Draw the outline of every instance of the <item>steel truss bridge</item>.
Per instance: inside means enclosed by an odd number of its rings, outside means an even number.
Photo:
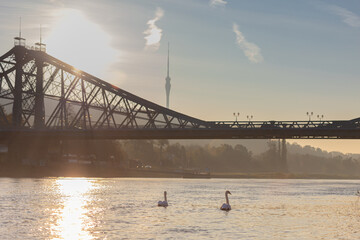
[[[5,140],[32,137],[42,137],[52,139],[274,139],[278,138],[285,139],[360,139],[360,118],[342,121],[210,121],[205,121],[176,112],[134,95],[91,75],[77,69],[49,55],[40,49],[29,48],[23,45],[17,45],[0,58],[0,140]]]

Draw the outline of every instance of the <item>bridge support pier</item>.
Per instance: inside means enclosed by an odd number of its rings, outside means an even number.
[[[280,168],[281,172],[288,172],[287,159],[287,154],[286,139],[282,139],[281,147],[280,162]]]
[[[48,160],[48,153],[49,141],[43,138],[38,137],[40,138],[10,139],[8,142],[8,156],[7,161],[9,165],[18,166],[23,165],[30,165],[37,166],[41,165]]]

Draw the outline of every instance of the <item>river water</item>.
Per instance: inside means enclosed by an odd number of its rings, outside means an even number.
[[[243,179],[136,179],[116,178],[110,179],[94,178],[64,178],[22,179],[0,178],[0,239],[7,239],[360,239],[360,202],[355,193],[360,187],[360,181],[346,180],[277,180]],[[233,195],[229,195],[232,209],[229,213],[218,209],[225,200],[224,191],[229,189]],[[157,207],[157,200],[163,200],[163,190],[168,192],[168,208]]]

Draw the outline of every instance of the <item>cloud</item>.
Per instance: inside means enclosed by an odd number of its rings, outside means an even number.
[[[150,50],[154,50],[154,51],[158,50],[159,46],[160,46],[160,42],[162,35],[162,29],[155,25],[157,21],[161,19],[163,17],[164,13],[163,9],[159,8],[158,7],[155,13],[155,17],[147,22],[148,28],[144,33],[146,36],[144,37],[146,41],[145,48],[145,49]]]
[[[211,7],[222,6],[224,6],[228,3],[224,0],[210,0],[209,3]]]
[[[344,8],[334,5],[330,6],[329,7],[330,11],[335,14],[341,17],[343,22],[353,27],[360,27],[360,16],[359,16],[352,12]]]
[[[233,31],[236,35],[236,42],[239,47],[243,50],[245,55],[251,62],[255,63],[259,63],[263,61],[263,56],[261,55],[260,48],[255,44],[247,41],[242,33],[239,31],[238,26],[235,22],[233,25]]]

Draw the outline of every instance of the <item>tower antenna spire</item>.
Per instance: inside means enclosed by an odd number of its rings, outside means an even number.
[[[19,27],[19,38],[21,38],[21,18],[20,16]]]
[[[169,101],[171,85],[170,81],[171,79],[169,75],[169,41],[168,43],[168,48],[167,65],[167,76],[165,80],[166,80],[165,88],[166,92],[166,107],[169,108]]]
[[[42,41],[42,26],[40,23],[40,40],[37,44],[36,42],[35,45],[36,50],[44,52],[46,52],[46,43],[45,45]]]
[[[14,37],[14,45],[17,46],[21,46],[25,47],[25,38],[22,38],[21,23],[21,15],[19,18],[19,33],[18,37]]]
[[[168,43],[168,52],[167,65],[167,76],[169,76],[169,41]]]
[[[40,44],[42,44],[42,25],[40,23]]]

